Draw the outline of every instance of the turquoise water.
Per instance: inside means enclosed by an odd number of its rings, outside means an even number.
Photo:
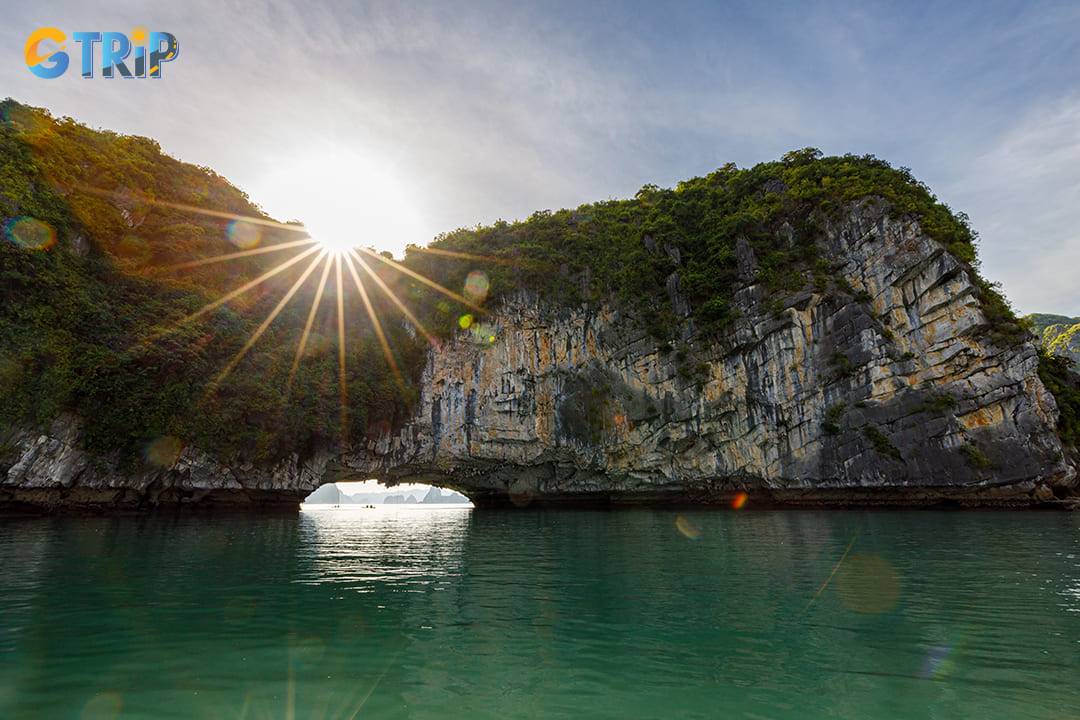
[[[1064,718],[1080,716],[1080,516],[1054,513],[732,512],[479,512],[464,508],[387,507],[305,511],[295,516],[0,519],[0,719],[197,718],[227,719],[482,718]]]

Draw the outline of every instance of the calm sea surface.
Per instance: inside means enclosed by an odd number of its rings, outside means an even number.
[[[498,512],[397,506],[373,509],[309,509],[295,516],[0,519],[0,719],[207,718],[211,719],[500,718],[1077,718],[1080,709],[1080,515],[1018,512]]]

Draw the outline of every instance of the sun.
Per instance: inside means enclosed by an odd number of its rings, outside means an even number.
[[[323,228],[317,224],[306,223],[305,226],[312,239],[324,250],[334,257],[340,256],[351,250],[355,250],[362,245],[358,238],[340,230],[335,230],[329,227]]]
[[[333,146],[326,142],[314,142],[309,145],[281,152],[267,172],[260,173],[250,192],[272,216],[298,219],[318,243],[335,254],[358,247],[389,251],[396,257],[402,257],[407,244],[426,245],[434,234],[425,228],[426,221],[421,186],[399,164],[371,149]]]
[[[288,306],[311,300],[299,314],[307,317],[294,347],[282,348],[284,362],[293,359],[281,392],[282,406],[293,390],[293,383],[314,332],[326,333],[336,326],[338,357],[337,383],[340,399],[338,438],[343,443],[349,443],[348,343],[356,332],[372,333],[395,385],[406,398],[412,392],[396,356],[393,334],[386,331],[387,323],[408,322],[412,339],[422,338],[430,348],[440,348],[443,342],[429,331],[409,306],[408,297],[399,295],[391,276],[406,277],[479,314],[496,317],[479,305],[487,294],[487,279],[481,271],[471,273],[461,294],[371,246],[386,248],[386,243],[371,242],[395,232],[412,241],[416,229],[409,223],[416,215],[396,183],[376,182],[376,174],[359,172],[356,165],[338,166],[328,162],[320,165],[290,168],[299,176],[305,168],[313,173],[305,179],[323,181],[315,192],[301,182],[296,192],[321,202],[326,214],[312,213],[321,222],[313,228],[294,220],[282,223],[261,214],[253,216],[146,198],[148,204],[223,220],[227,251],[149,270],[175,276],[197,267],[265,255],[268,268],[254,279],[246,280],[183,317],[169,319],[140,341],[149,346],[257,288],[269,289],[266,282],[293,268],[294,279],[288,287],[277,279],[278,300],[227,363],[215,369],[216,376],[207,386],[202,400],[211,399]],[[416,246],[415,251],[475,260],[500,260],[464,253]],[[119,191],[83,186],[83,192],[118,199]],[[282,237],[266,242],[265,229],[274,228]],[[474,327],[481,332],[471,312],[462,328]],[[16,240],[36,234],[26,229],[23,233],[9,232]],[[25,246],[45,247],[44,242],[25,242]],[[369,321],[366,328],[354,320],[364,317]],[[324,296],[334,297],[335,303],[322,303]],[[344,302],[347,294],[361,302]],[[495,335],[485,335],[490,343],[496,341]],[[324,321],[317,327],[315,321],[322,315]]]
[[[142,46],[147,43],[149,36],[144,26],[137,26],[129,33],[129,37],[132,43],[137,46]]]

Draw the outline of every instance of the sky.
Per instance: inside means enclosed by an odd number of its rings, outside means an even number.
[[[872,154],[909,169],[955,210],[966,212],[980,235],[982,273],[1002,286],[1017,311],[1080,315],[1080,4],[1076,2],[649,2],[404,1],[268,2],[230,0],[8,3],[1,32],[0,94],[117,133],[151,136],[174,158],[214,168],[277,220],[302,220],[315,234],[395,252],[458,228],[526,218],[535,211],[631,196],[646,183],[667,187],[733,162],[744,168],[810,145],[830,154]],[[81,78],[74,31],[129,32],[136,27],[174,34],[181,50],[156,79]],[[31,74],[23,55],[28,35],[42,26],[65,32],[73,65],[56,80]]]

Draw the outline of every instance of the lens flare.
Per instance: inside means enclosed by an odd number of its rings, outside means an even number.
[[[878,554],[866,553],[855,553],[837,573],[835,589],[844,605],[853,612],[868,615],[879,615],[890,611],[895,607],[901,592],[901,581],[897,573],[890,563]]]
[[[487,297],[490,285],[487,275],[483,271],[477,270],[473,270],[467,277],[464,286],[463,295],[475,303],[482,303]]]
[[[948,661],[953,649],[952,645],[949,641],[933,646],[929,651],[921,668],[919,677],[924,680],[945,675],[949,666]]]
[[[459,325],[464,329],[468,330],[469,338],[473,343],[478,345],[487,346],[495,342],[496,338],[496,331],[493,327],[479,322],[470,314],[459,319]]]
[[[385,439],[389,439],[392,433],[392,427],[388,421],[380,419],[373,422],[368,425],[365,435],[367,440],[372,443],[377,443]]]
[[[508,497],[513,504],[518,507],[524,507],[531,504],[535,496],[535,490],[529,482],[520,478],[512,484],[508,490]]]
[[[366,624],[363,617],[354,613],[353,615],[348,615],[341,619],[337,631],[334,635],[336,642],[341,645],[348,646],[362,640],[366,632]]]
[[[262,231],[259,226],[246,220],[237,219],[229,223],[227,230],[227,235],[230,242],[235,246],[243,250],[252,249],[260,243],[262,236]]]
[[[292,223],[283,223],[264,217],[255,217],[208,209],[186,204],[176,203],[154,199],[144,193],[139,193],[139,201],[148,205],[166,208],[229,220],[241,220],[249,223],[310,235],[304,226]],[[81,192],[117,200],[130,200],[132,191],[112,191],[90,186],[81,185],[74,188]],[[189,184],[188,191],[195,193],[206,192],[205,183],[201,186]]]
[[[0,387],[18,387],[23,378],[23,366],[21,361],[13,356],[0,355]]]
[[[122,700],[119,694],[112,692],[104,692],[96,695],[89,700],[83,708],[79,716],[80,720],[112,720],[118,716],[122,707]]]
[[[116,254],[120,257],[138,264],[143,264],[150,260],[152,254],[152,250],[149,244],[141,238],[135,235],[127,235],[120,240],[116,247]]]
[[[299,668],[307,669],[318,665],[325,653],[325,643],[320,637],[312,636],[313,637],[303,638],[298,642],[293,650],[292,657],[294,664]]]
[[[184,444],[179,438],[171,436],[164,436],[154,440],[144,449],[144,457],[149,464],[162,468],[172,467],[176,462],[184,448]]]
[[[373,281],[432,347],[441,348],[443,341],[429,333],[385,280],[384,268],[418,282],[405,282],[404,287],[415,299],[425,299],[427,287],[446,297],[435,306],[451,318],[463,311],[447,300],[474,311],[457,319],[475,341],[486,345],[496,342],[498,329],[476,321],[480,317],[496,317],[479,305],[490,293],[490,280],[482,270],[474,270],[467,278],[461,295],[385,255],[364,247],[345,244],[331,251],[322,240],[315,240],[303,225],[156,200],[143,193],[107,190],[81,185],[72,189],[117,201],[194,213],[223,220],[225,238],[237,250],[214,257],[203,257],[170,265],[146,268],[146,272],[172,272],[292,249],[296,249],[292,256],[178,319],[168,319],[139,343],[150,345],[235,300],[234,310],[247,313],[256,305],[252,291],[259,287],[259,299],[279,289],[268,281],[315,254],[258,327],[207,388],[203,400],[208,401],[322,264],[321,275],[286,382],[282,401],[289,396],[300,363],[305,356],[332,266],[334,278],[342,441],[348,438],[348,406],[346,328],[352,326],[353,317],[346,318],[346,272],[353,282],[394,379],[404,394],[410,390],[398,365],[397,355],[384,329],[387,325],[362,278]],[[56,233],[46,223],[27,217],[10,220],[3,226],[10,241],[26,249],[45,249],[56,242]],[[179,438],[159,438],[143,449],[143,456],[152,466],[169,467],[176,462],[184,446]],[[137,235],[127,235],[111,247],[121,259],[145,264],[154,258],[153,248]],[[266,227],[301,234],[296,240],[261,245]],[[506,263],[510,260],[439,250],[434,253],[483,262]],[[202,340],[186,340],[187,354],[201,350],[214,337],[205,333]],[[520,485],[515,496],[527,495],[530,503],[533,489]],[[206,191],[205,183],[191,187],[192,192]],[[390,437],[389,424],[384,431],[380,428],[376,435]],[[6,366],[0,368],[8,376],[15,372]],[[328,345],[333,335],[323,338]]]
[[[732,501],[731,506],[734,509],[742,509],[745,505],[748,499],[748,495],[744,492],[739,492]]]
[[[463,304],[479,313],[491,315],[488,311],[480,307],[475,303],[461,295],[449,290],[430,279],[391,259],[385,258],[369,248],[358,247],[358,251],[378,260],[385,262],[388,267],[400,273],[417,280],[445,296]]]
[[[56,233],[50,225],[31,217],[21,217],[10,220],[6,225],[6,233],[10,241],[27,250],[45,250],[53,246],[56,241]]]
[[[691,540],[696,540],[701,536],[701,530],[688,519],[681,515],[676,518],[675,524],[678,531]]]
[[[15,128],[19,134],[34,137],[44,137],[54,134],[51,118],[47,119],[35,114],[27,108],[13,104],[0,112],[0,119]]]
[[[653,207],[657,205],[661,198],[661,189],[652,185],[646,185],[640,189],[634,198],[644,207]]]
[[[850,552],[861,532],[862,523],[856,530],[847,546],[834,567],[824,582],[798,615],[797,618],[801,618],[821,594],[830,583],[844,562]]]
[[[229,600],[224,609],[224,619],[226,623],[232,626],[242,627],[248,624],[253,618],[256,612],[256,602],[254,598],[243,596],[238,596]]]

